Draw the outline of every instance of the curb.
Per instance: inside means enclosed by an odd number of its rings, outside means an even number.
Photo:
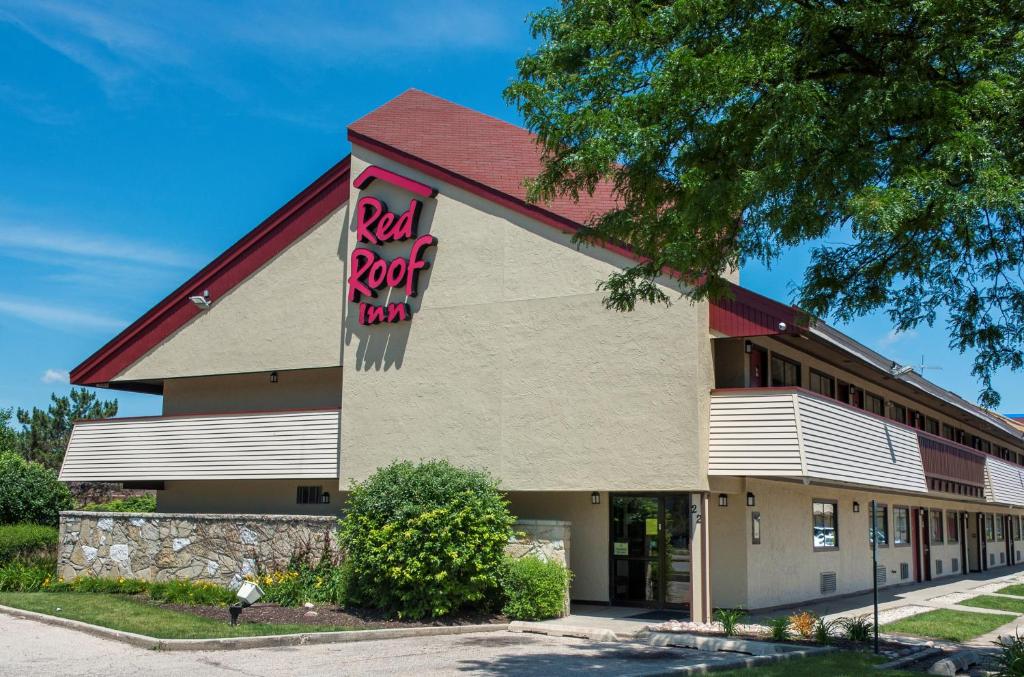
[[[645,677],[655,677],[683,675],[699,675],[728,670],[749,669],[775,663],[814,656],[835,651],[835,647],[814,647],[778,654],[738,657],[714,663],[705,663],[675,668],[668,671],[645,673]]]
[[[902,657],[880,664],[873,666],[877,670],[894,670],[923,660],[927,658],[944,654],[944,650],[938,647],[926,647],[920,650]]]
[[[0,605],[0,612],[13,617],[32,620],[59,627],[67,628],[149,650],[182,651],[237,650],[245,649],[394,639],[505,631],[509,629],[508,624],[479,624],[456,626],[430,626],[424,627],[301,633],[294,634],[228,638],[198,639],[161,639],[135,633],[116,630],[79,621]]]
[[[526,633],[560,637],[571,637],[595,641],[612,642],[624,639],[633,639],[633,636],[621,637],[611,630],[607,629],[582,626],[551,625],[541,622],[511,621],[508,625],[508,631],[516,633]]]

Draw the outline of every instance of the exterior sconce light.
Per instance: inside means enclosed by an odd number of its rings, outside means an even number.
[[[591,493],[591,502],[594,506],[600,504],[601,500],[600,494],[597,490]]]
[[[319,502],[322,504],[329,504],[330,502],[330,494],[331,493],[324,491],[320,497]]]
[[[859,513],[860,511],[860,507],[859,502],[855,501],[854,501],[852,505],[852,509],[854,513]]]
[[[746,505],[749,507],[755,507],[755,495],[751,492],[747,492],[746,497]]]
[[[211,306],[210,295],[209,290],[204,290],[202,295],[198,295],[190,296],[189,299],[193,304],[201,310],[208,310]]]
[[[718,504],[720,507],[724,507],[728,506],[728,496],[725,494],[719,494],[718,499]]]
[[[747,340],[744,345],[744,349],[745,353],[749,353],[748,354],[752,352],[752,345],[751,341]]]
[[[270,382],[273,383],[277,383],[279,380],[279,376],[277,371],[272,371],[270,375]]]

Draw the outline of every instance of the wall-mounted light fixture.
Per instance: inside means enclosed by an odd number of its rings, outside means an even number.
[[[601,497],[599,491],[593,491],[591,495],[591,503],[594,505],[598,505],[601,501]]]
[[[744,345],[744,349],[745,353],[752,353],[752,346],[753,348],[751,341],[747,340]]]
[[[322,504],[330,504],[330,492],[324,491],[320,497],[319,502]]]
[[[724,507],[728,506],[728,496],[725,494],[719,494],[718,499],[718,504],[720,507]]]
[[[747,492],[746,497],[746,505],[749,507],[755,507],[755,495],[751,492]]]
[[[278,383],[279,379],[279,376],[277,371],[272,371],[270,374],[270,382],[273,383]]]
[[[854,501],[852,505],[852,509],[854,513],[859,513],[860,511],[860,507],[859,502],[855,501]]]
[[[208,290],[204,290],[202,295],[198,295],[190,296],[189,299],[191,302],[202,310],[206,310],[210,308],[211,304],[210,299],[210,295]]]

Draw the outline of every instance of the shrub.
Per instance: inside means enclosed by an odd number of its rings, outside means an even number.
[[[88,511],[111,512],[156,512],[156,497],[152,495],[140,495],[120,499],[116,499],[103,503],[90,503],[83,505],[81,509]]]
[[[725,636],[732,636],[736,634],[737,627],[747,614],[743,609],[717,609],[712,617],[722,625]]]
[[[52,526],[26,523],[0,526],[0,563],[6,562],[17,559],[22,560],[53,554],[55,550],[58,538],[58,530]]]
[[[778,642],[788,641],[791,635],[790,630],[790,623],[788,618],[781,617],[768,620],[768,626],[770,630],[770,635],[772,640]]]
[[[1000,649],[995,659],[995,665],[998,670],[995,674],[999,677],[1024,677],[1024,640],[1016,632],[1014,637],[1002,638],[994,644]]]
[[[164,582],[143,583],[143,588],[151,599],[155,601],[192,606],[225,606],[235,600],[235,593],[227,588],[213,583],[200,581],[173,580]]]
[[[52,573],[55,568],[55,562],[46,558],[33,561],[11,561],[0,565],[0,592],[35,592],[45,589],[52,578]]]
[[[55,525],[59,522],[59,511],[73,509],[74,503],[68,488],[62,483],[58,481],[56,473],[35,462],[29,462],[13,452],[0,452],[0,478],[4,478],[0,485],[0,524],[10,524],[26,522]]]
[[[532,556],[517,559],[506,557],[501,575],[501,589],[504,600],[503,613],[512,619],[521,620],[541,620],[561,616],[564,612],[564,605],[568,587],[572,574],[565,566],[558,562],[542,560]]]
[[[80,576],[71,581],[66,582],[61,579],[49,583],[46,587],[49,591],[118,594],[124,594],[133,595],[143,593],[147,588],[147,582],[135,579],[94,577],[95,576]]]
[[[814,637],[816,642],[825,645],[831,644],[833,638],[833,634],[837,623],[836,621],[828,621],[822,618],[818,618],[814,628]]]
[[[793,630],[803,639],[808,639],[813,638],[817,624],[818,618],[813,612],[804,611],[793,615],[788,618],[789,623]]]
[[[353,485],[346,518],[341,525],[340,540],[346,552],[349,581],[349,602],[379,608],[406,618],[438,617],[472,605],[481,606],[495,596],[505,548],[511,536],[513,519],[495,480],[485,473],[457,468],[443,460],[418,463],[398,462],[379,470],[365,482]]]
[[[858,617],[841,619],[840,622],[848,640],[856,642],[867,642],[872,638],[874,627],[874,623],[863,616]]]
[[[327,556],[314,565],[306,562],[291,563],[287,570],[249,577],[249,579],[259,584],[264,593],[262,601],[287,606],[297,606],[308,602],[316,604],[343,604],[346,600],[347,583],[348,572],[344,564],[340,564]]]

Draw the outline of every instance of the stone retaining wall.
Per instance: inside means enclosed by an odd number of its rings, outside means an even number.
[[[273,515],[154,513],[116,513],[70,511],[61,513],[58,552],[58,575],[68,581],[82,575],[161,581],[179,579],[208,581],[235,588],[247,574],[284,569],[295,552],[308,552],[314,560],[319,559],[326,546],[335,552],[337,519],[333,517]]]

